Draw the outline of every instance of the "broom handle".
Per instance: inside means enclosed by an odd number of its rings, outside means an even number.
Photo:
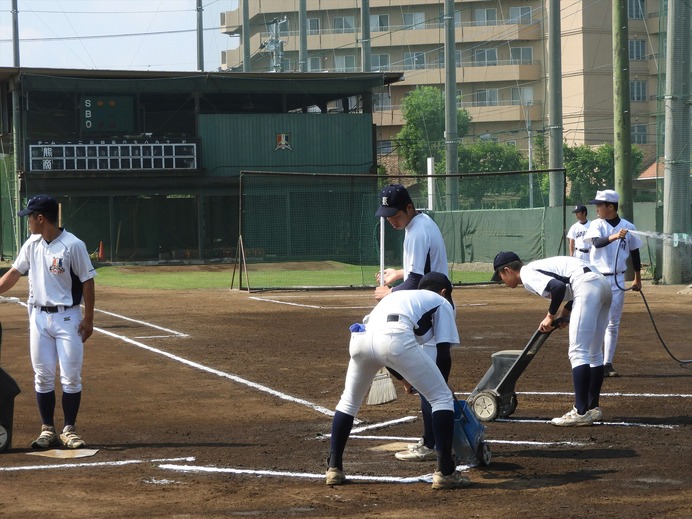
[[[385,218],[381,216],[380,221],[380,286],[384,286],[384,267],[385,259],[384,261],[385,255],[384,243],[385,233]]]

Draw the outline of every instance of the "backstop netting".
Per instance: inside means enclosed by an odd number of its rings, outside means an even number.
[[[549,207],[548,196],[550,185],[549,171],[442,175],[434,177],[316,174],[262,172],[242,172],[240,178],[239,246],[232,281],[233,287],[252,290],[354,287],[374,287],[380,266],[380,219],[375,216],[381,189],[389,183],[401,183],[407,187],[417,208],[429,214],[439,226],[446,244],[451,279],[454,284],[487,282],[491,276],[493,259],[499,250],[514,250],[526,261],[563,253],[565,248],[566,207]],[[385,220],[384,239],[385,268],[401,268],[404,232],[394,230]],[[459,189],[455,199],[446,195],[450,185]],[[446,210],[450,199],[456,201],[457,209]],[[559,172],[564,187],[564,169]]]

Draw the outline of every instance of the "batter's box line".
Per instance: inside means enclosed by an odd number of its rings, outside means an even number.
[[[680,427],[679,425],[653,424],[649,424],[632,422],[594,422],[594,426],[610,426],[633,427],[668,429],[676,429]],[[532,423],[551,424],[551,420],[525,419],[515,419],[497,418],[495,422],[516,423]]]
[[[244,469],[211,467],[207,466],[181,465],[169,464],[161,464],[158,467],[164,470],[170,470],[179,472],[194,473],[213,473],[224,474],[247,475],[258,477],[265,477],[263,476],[276,477],[310,479],[320,479],[324,480],[326,474],[312,473],[304,473],[285,471]],[[426,474],[418,476],[408,477],[386,476],[370,476],[353,474],[349,474],[346,480],[355,481],[393,483],[405,484],[420,483],[432,483],[432,474]],[[472,465],[462,465],[457,467],[457,470],[467,470],[473,467]]]

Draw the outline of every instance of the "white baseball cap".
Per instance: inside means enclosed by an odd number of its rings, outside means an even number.
[[[603,190],[601,191],[597,191],[595,199],[589,201],[589,204],[614,203],[619,203],[619,195],[616,191],[612,190]]]

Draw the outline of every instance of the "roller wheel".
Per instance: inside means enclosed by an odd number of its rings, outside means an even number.
[[[481,421],[492,421],[497,418],[499,409],[498,402],[496,396],[488,391],[482,391],[474,397],[471,407],[477,418]]]
[[[0,426],[0,452],[1,452],[7,449],[9,441],[9,435],[6,429],[1,424]]]
[[[490,447],[487,442],[484,441],[479,444],[477,455],[478,459],[486,466],[489,466],[491,463],[492,455]]]

